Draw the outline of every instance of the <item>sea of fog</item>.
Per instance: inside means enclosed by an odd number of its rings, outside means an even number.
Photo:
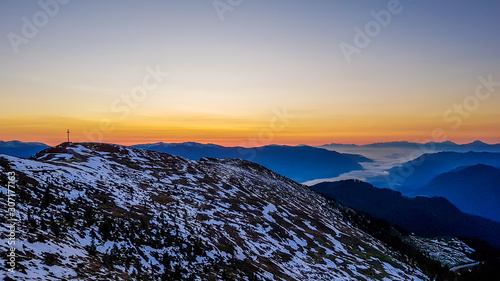
[[[376,176],[382,176],[387,174],[387,170],[391,168],[412,160],[426,153],[437,152],[434,150],[424,150],[417,148],[384,148],[376,147],[378,148],[362,147],[322,147],[324,148],[342,153],[358,154],[364,156],[373,160],[373,162],[360,163],[365,170],[357,170],[342,174],[338,177],[330,178],[317,179],[305,182],[303,183],[310,186],[321,182],[330,181],[335,181],[349,179],[358,179],[364,181],[370,182],[369,179]]]

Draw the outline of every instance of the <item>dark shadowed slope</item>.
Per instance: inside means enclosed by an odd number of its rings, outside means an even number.
[[[354,180],[321,183],[310,187],[315,191],[336,200],[340,203],[370,214],[378,218],[383,219],[408,231],[424,237],[447,236],[477,238],[485,241],[500,248],[500,223],[495,222],[484,218],[463,213],[446,199],[441,197],[426,198],[422,197],[411,198],[403,197],[401,193],[390,189],[379,189],[368,183]]]

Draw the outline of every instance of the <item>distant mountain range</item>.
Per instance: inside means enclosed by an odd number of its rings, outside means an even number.
[[[435,197],[431,198],[423,197],[410,198],[402,196],[400,192],[388,189],[381,189],[365,182],[354,180],[347,180],[343,181],[319,183],[309,188],[344,205],[349,206],[378,218],[386,220],[390,223],[417,235],[426,237],[449,236],[481,239],[495,246],[500,248],[500,223],[476,216],[463,213],[446,199],[442,197]]]
[[[189,142],[184,143],[159,143],[134,145],[135,148],[146,149],[184,157],[193,160],[198,160],[203,157],[226,158],[237,158],[252,161],[262,165],[280,174],[290,178],[298,182],[303,182],[314,179],[335,177],[339,175],[350,171],[363,169],[359,162],[366,162],[371,160],[360,155],[350,154],[343,154],[325,149],[308,146],[293,146],[271,145],[253,148],[233,147],[228,147],[212,144],[204,144]]]
[[[370,159],[360,155],[354,154],[340,153],[310,146],[291,146],[271,145],[253,148],[233,147],[228,147],[212,144],[204,144],[192,142],[178,143],[163,143],[158,143],[133,145],[132,147],[156,151],[184,157],[193,160],[198,160],[203,157],[226,158],[237,158],[256,162],[296,181],[303,182],[319,178],[326,178],[335,177],[343,173],[363,169],[359,163],[372,161]],[[0,154],[10,155],[24,158],[28,158],[49,147],[48,145],[41,143],[25,143],[17,141],[10,141],[6,142],[0,141]]]
[[[441,152],[430,154],[425,154],[413,160],[387,170],[387,175],[369,178],[368,182],[380,187],[385,187],[398,190],[409,196],[441,196],[446,198],[464,212],[485,217],[500,222],[500,153],[484,152]]]
[[[451,141],[441,142],[436,142],[420,143],[403,141],[395,142],[383,142],[364,145],[346,144],[341,144],[335,143],[327,144],[317,147],[330,149],[339,148],[399,148],[418,149],[440,151],[445,151],[466,152],[470,151],[483,152],[500,152],[500,144],[488,144],[477,140],[468,144],[457,144]],[[0,152],[9,155],[21,157],[29,157],[50,146],[38,142],[0,141]],[[190,159],[204,157],[199,153],[199,149],[206,151],[210,151],[209,146],[214,150],[225,146],[210,144],[202,144],[193,142],[175,143],[161,143],[143,144],[134,145],[133,147],[144,148],[149,149],[150,147],[167,146],[173,146],[179,149],[179,144],[188,147],[195,148],[194,152],[185,150],[182,153],[189,156]],[[219,149],[215,154],[228,158],[242,158],[240,154],[245,154],[247,158],[251,158],[256,153],[251,149],[242,151],[242,153],[235,153],[233,149],[238,149],[238,147],[224,147],[229,149],[224,152]],[[356,162],[366,161],[357,159]],[[308,145],[300,145],[296,147],[307,146]],[[198,146],[198,151],[195,150]]]
[[[24,158],[28,158],[34,155],[44,149],[48,148],[49,146],[45,144],[36,142],[32,142],[10,141],[5,142],[0,140],[0,154],[5,154],[18,157]]]
[[[446,198],[455,205],[465,212],[479,215],[500,222],[500,169],[491,166],[480,164],[472,166],[460,167],[452,171],[441,174],[433,179],[426,185],[414,192],[420,195],[431,196],[442,196]]]
[[[453,142],[449,141],[443,142],[434,142],[420,143],[403,141],[395,142],[386,142],[369,144],[365,145],[345,144],[338,144],[336,143],[326,144],[318,147],[331,149],[340,148],[403,148],[420,150],[429,151],[443,151],[466,152],[470,151],[483,152],[500,152],[500,144],[488,144],[478,140],[474,141],[474,142],[466,144],[457,144]]]
[[[443,173],[451,171],[459,167],[470,166],[480,164],[489,165],[495,167],[500,167],[500,153],[484,152],[468,152],[464,153],[458,152],[440,152],[436,153],[427,153],[413,160],[392,168],[387,171],[389,173],[385,176],[375,177],[367,180],[371,183],[381,187],[398,188],[404,188],[410,190],[420,188],[427,184],[434,178]]]

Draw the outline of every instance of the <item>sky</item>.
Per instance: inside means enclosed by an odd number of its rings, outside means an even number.
[[[300,144],[351,143],[362,144],[386,141],[454,141],[462,144],[478,139],[490,143],[500,143],[500,15],[500,1],[429,1],[251,0],[161,0],[142,1],[52,0],[30,1],[5,0],[0,2],[0,140],[40,141],[54,146],[66,140],[66,130],[70,128],[72,141],[97,141],[124,144],[191,141],[236,146],[258,146],[272,143],[293,145]]]

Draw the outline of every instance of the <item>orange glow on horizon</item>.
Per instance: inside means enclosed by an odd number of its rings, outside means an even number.
[[[83,130],[79,130],[69,127],[71,132],[71,142],[101,142],[128,145],[162,142],[167,143],[196,142],[205,144],[210,143],[225,146],[236,146],[251,147],[262,146],[271,144],[288,145],[293,146],[303,144],[312,146],[316,146],[333,143],[350,144],[354,144],[361,145],[382,142],[404,141],[413,142],[425,142],[434,141],[431,137],[431,133],[418,134],[414,132],[410,134],[398,134],[398,132],[376,133],[362,133],[358,132],[342,133],[343,132],[321,135],[317,134],[305,135],[302,136],[298,134],[282,135],[276,134],[273,138],[265,137],[260,139],[259,132],[254,131],[242,132],[238,134],[231,134],[230,132],[214,131],[206,130],[211,133],[195,131],[178,132],[177,134],[168,134],[168,130],[146,133],[142,135],[133,132],[127,133],[118,131],[106,136],[102,140],[94,139],[90,139],[83,134]],[[54,146],[66,141],[66,126],[61,128],[53,129],[35,134],[17,131],[2,134],[2,141],[16,140],[27,142],[39,142]],[[500,138],[497,134],[480,138],[474,137],[474,133],[458,133],[450,135],[446,138],[438,141],[452,141],[459,144],[469,143],[478,139],[484,142],[492,144],[496,143],[500,143]]]
[[[407,141],[411,142],[452,141],[461,144],[479,140],[488,143],[500,143],[499,121],[488,116],[480,116],[476,119],[467,120],[460,128],[455,129],[437,117],[413,118],[402,116],[377,115],[363,116],[326,116],[321,118],[305,115],[297,115],[292,119],[278,122],[272,115],[245,119],[245,118],[234,119],[214,118],[201,119],[171,116],[149,118],[132,116],[130,119],[112,122],[106,119],[82,119],[67,117],[38,116],[7,119],[0,119],[2,130],[1,141],[16,140],[27,142],[40,142],[54,146],[66,141],[66,130],[71,129],[71,142],[102,142],[126,145],[161,142],[169,143],[188,142],[211,143],[227,146],[257,147],[271,144],[292,145],[304,144],[314,146],[333,143],[354,144],[360,145],[380,142]],[[433,131],[437,128],[441,128],[445,135],[433,139]]]

